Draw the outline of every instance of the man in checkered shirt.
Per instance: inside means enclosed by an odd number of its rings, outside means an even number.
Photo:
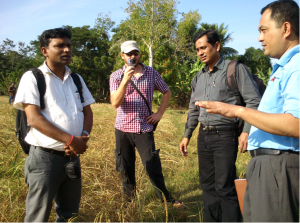
[[[171,196],[166,188],[162,171],[159,155],[159,150],[155,150],[155,145],[153,133],[153,125],[161,119],[166,109],[171,97],[171,93],[169,88],[156,70],[150,67],[146,66],[140,62],[140,51],[135,41],[126,41],[121,46],[121,56],[125,63],[122,68],[112,73],[110,77],[111,104],[117,109],[117,115],[115,125],[116,147],[115,151],[117,171],[121,174],[125,198],[128,202],[134,197],[136,184],[135,179],[135,148],[137,148],[144,166],[157,195],[163,201],[162,192],[167,201],[172,203],[176,207],[183,207],[182,202],[176,200]],[[158,90],[163,94],[162,101],[157,113],[150,114],[149,110],[146,103],[130,82],[131,79],[144,96],[151,109],[154,90]],[[128,59],[135,59],[135,66],[128,65]]]

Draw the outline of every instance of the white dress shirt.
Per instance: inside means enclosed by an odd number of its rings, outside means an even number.
[[[45,109],[40,110],[43,116],[57,127],[70,134],[76,136],[80,136],[83,130],[84,120],[83,107],[91,104],[95,102],[82,77],[79,75],[82,85],[82,90],[85,103],[81,103],[80,97],[76,85],[75,85],[71,76],[71,71],[66,65],[66,70],[63,81],[57,77],[47,66],[45,62],[39,68],[44,74],[46,85],[46,90],[44,98],[45,104]],[[27,71],[22,77],[20,81],[14,103],[14,108],[24,111],[22,103],[40,106],[40,95],[37,86],[37,80],[31,71]],[[32,126],[25,139],[26,142],[32,145],[64,151],[65,143],[58,141],[43,134],[34,128]]]

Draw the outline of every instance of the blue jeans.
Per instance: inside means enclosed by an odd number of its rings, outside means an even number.
[[[11,104],[11,101],[14,99],[13,96],[9,96],[9,104]]]

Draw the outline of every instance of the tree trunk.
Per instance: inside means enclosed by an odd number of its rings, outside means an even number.
[[[153,44],[153,40],[154,32],[153,34],[154,30],[153,32],[154,24],[154,0],[152,0],[152,10],[151,8],[152,13],[151,18],[152,16],[151,21],[151,34],[149,38],[149,67],[153,68],[153,47],[152,49]]]
[[[151,44],[149,47],[149,67],[152,67],[153,69],[153,49]]]

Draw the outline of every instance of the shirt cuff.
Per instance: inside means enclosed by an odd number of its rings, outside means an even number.
[[[83,103],[82,106],[84,107],[92,104],[95,103],[95,100],[92,98],[88,100]]]
[[[244,124],[243,131],[244,132],[249,134],[251,126],[249,123],[245,122]]]
[[[184,138],[186,138],[190,139],[192,137],[193,131],[194,130],[189,129],[185,129]]]
[[[283,113],[288,113],[294,116],[294,117],[299,119],[299,110],[288,110],[290,111],[286,111]]]
[[[33,99],[24,99],[21,101],[15,101],[13,106],[15,107],[13,108],[24,111],[23,104],[28,104],[40,106],[40,101]]]

